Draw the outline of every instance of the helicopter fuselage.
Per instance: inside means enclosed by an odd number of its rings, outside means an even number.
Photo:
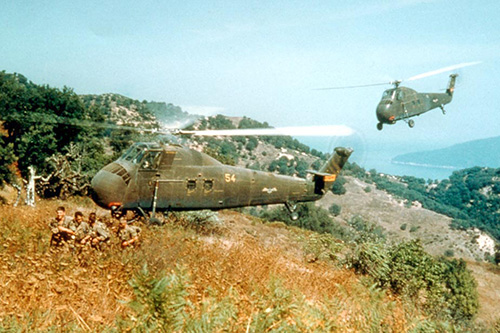
[[[376,115],[379,122],[377,127],[380,131],[382,128],[382,124],[394,124],[400,120],[406,121],[410,118],[424,113],[439,107],[444,111],[443,106],[451,102],[453,95],[456,74],[451,74],[450,81],[446,93],[419,93],[412,89],[400,86],[396,83],[396,87],[384,91],[382,98],[377,107],[376,111]],[[413,127],[413,121],[408,121],[410,127]]]
[[[225,165],[205,154],[195,150],[175,145],[163,145],[147,143],[136,143],[119,159],[106,166],[96,174],[92,181],[93,195],[94,201],[102,207],[113,210],[170,211],[209,209],[213,210],[248,206],[311,201],[318,200],[326,193],[325,188],[332,185],[338,173],[352,151],[340,147],[330,162],[330,168],[321,173],[314,174],[312,182],[302,178],[279,175],[272,173]]]

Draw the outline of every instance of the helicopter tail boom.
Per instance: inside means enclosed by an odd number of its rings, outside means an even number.
[[[449,96],[453,96],[453,94],[455,87],[456,77],[459,75],[457,74],[451,74],[450,77],[450,79],[446,92]]]
[[[337,177],[353,151],[351,148],[339,147],[335,148],[333,156],[327,161],[319,171],[307,171],[314,175],[315,189],[315,194],[325,194],[327,190],[331,188]]]

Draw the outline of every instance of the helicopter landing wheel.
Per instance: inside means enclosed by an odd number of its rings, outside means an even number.
[[[408,122],[408,126],[411,128],[413,128],[415,124],[416,123],[412,120],[409,120]]]
[[[377,124],[377,128],[380,132],[383,128],[383,122],[382,124],[381,122]]]

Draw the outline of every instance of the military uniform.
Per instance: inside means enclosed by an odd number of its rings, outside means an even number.
[[[104,238],[99,242],[104,242],[108,241],[110,237],[110,233],[106,225],[100,221],[96,221],[92,226],[86,222],[81,222],[76,231],[76,240],[79,242],[89,235],[91,240],[98,237]]]
[[[128,241],[134,238],[139,236],[141,232],[141,228],[137,226],[132,226],[128,225],[124,228],[119,230],[118,235],[118,237],[122,243],[123,245],[123,242]]]
[[[102,241],[108,241],[110,237],[110,233],[108,228],[103,222],[97,221],[93,224],[92,231],[96,236],[97,237],[101,237],[105,239]]]
[[[76,241],[79,242],[82,240],[91,233],[92,230],[90,226],[87,222],[81,222],[76,231]]]
[[[77,227],[76,222],[68,216],[64,216],[61,222],[57,217],[53,219],[49,222],[49,226],[52,232],[52,235],[50,243],[52,245],[60,245],[64,242],[68,242],[72,240],[72,236],[66,232],[59,230],[60,226],[71,230],[76,233]]]

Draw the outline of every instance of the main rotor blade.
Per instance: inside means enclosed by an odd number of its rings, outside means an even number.
[[[138,132],[166,134],[171,134],[179,129],[187,126],[193,123],[192,119],[181,121],[177,120],[166,124],[162,121],[158,121],[159,127],[142,127],[112,123],[108,121],[98,122],[90,120],[64,117],[59,116],[52,114],[46,114],[38,112],[29,112],[25,114],[13,114],[6,116],[3,120],[13,121],[11,120],[36,123],[58,124],[79,127],[87,127],[117,130],[126,130]]]
[[[320,137],[345,136],[353,135],[354,130],[344,125],[326,125],[324,126],[315,126],[271,128],[254,129],[214,130],[200,130],[188,131],[180,130],[176,132],[179,134],[201,136],[316,136]]]
[[[346,86],[329,87],[323,88],[317,88],[313,90],[333,90],[344,89],[361,88],[375,86],[388,85],[393,83],[391,82],[386,82],[382,83],[377,83],[360,85]]]
[[[468,63],[463,63],[450,66],[424,73],[411,77],[402,81],[411,81],[420,79],[439,74],[445,72],[452,71],[456,69],[457,69],[474,65],[480,64],[482,62],[466,62]]]

